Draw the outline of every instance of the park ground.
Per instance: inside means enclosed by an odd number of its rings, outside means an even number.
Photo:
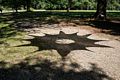
[[[95,12],[94,11],[90,12],[91,11],[85,12],[69,12],[71,13],[52,11],[36,11],[34,12],[28,12],[12,13],[12,12],[0,14],[0,80],[119,80],[120,78],[120,69],[119,71],[120,63],[120,27],[119,29],[120,23],[120,17],[119,12],[108,12],[108,17],[110,18],[106,21],[97,21],[93,20],[91,15]]]

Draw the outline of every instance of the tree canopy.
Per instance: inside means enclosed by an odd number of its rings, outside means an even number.
[[[94,16],[95,18],[100,19],[100,18],[102,19],[106,19],[106,10],[120,10],[120,0],[24,0],[26,1],[22,0],[0,0],[0,7],[6,9],[12,9],[16,11],[17,13],[18,11],[18,9],[26,9],[27,11],[31,11],[31,7],[33,9],[38,9],[53,10],[67,10],[68,13],[70,9],[77,10],[97,10]]]
[[[9,9],[7,8],[11,9],[9,8],[14,9],[12,8],[16,9],[14,8],[23,9],[27,9],[29,11],[30,8],[29,8],[31,5],[31,8],[36,9],[45,9],[49,10],[47,9],[53,10],[57,10],[55,9],[59,10],[63,10],[68,9],[68,6],[72,7],[69,9],[80,10],[94,10],[98,8],[96,8],[97,6],[97,0],[0,0],[0,7]],[[120,0],[108,0],[107,7],[107,9],[112,10],[120,10]],[[70,2],[70,6],[69,4]]]

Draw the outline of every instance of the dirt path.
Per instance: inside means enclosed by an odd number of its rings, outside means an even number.
[[[89,29],[88,28],[83,26],[84,27],[74,27],[70,26],[68,27],[61,27],[57,28],[59,27],[53,28],[34,28],[33,31],[30,32],[29,35],[40,36],[45,36],[45,34],[55,35],[59,34],[60,31],[64,32],[66,34],[70,34],[77,33],[77,36],[81,36],[89,34],[92,34],[86,38],[90,39],[97,40],[102,40],[104,41],[95,42],[95,44],[110,46],[108,47],[89,47],[85,46],[87,50],[71,50],[69,54],[66,56],[69,57],[70,61],[75,62],[81,66],[83,68],[89,70],[91,67],[91,63],[92,65],[96,65],[98,66],[109,76],[115,80],[120,80],[120,40],[119,42],[120,37],[119,36],[115,37],[116,36],[108,35],[103,33],[99,33],[99,30]],[[65,39],[63,42],[64,45],[64,43],[67,44],[67,43],[69,44],[72,42],[68,41],[69,42],[65,43]],[[79,69],[75,69],[78,71],[79,71]],[[65,62],[68,63],[69,65],[69,62]],[[69,69],[68,67],[67,69]],[[105,80],[107,80],[106,78]]]

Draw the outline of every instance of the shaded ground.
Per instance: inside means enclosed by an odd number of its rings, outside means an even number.
[[[120,53],[120,48],[119,23],[103,22],[97,22],[93,21],[89,22],[90,19],[83,18],[83,16],[84,12],[79,15],[79,13],[70,13],[71,15],[69,16],[65,13],[48,13],[50,12],[45,13],[41,13],[37,12],[33,13],[29,12],[31,13],[22,13],[12,14],[14,13],[0,14],[0,21],[0,74],[0,79],[3,80],[119,80],[120,78],[120,72],[119,68],[120,64],[120,56],[119,51]],[[88,14],[88,12],[85,16],[92,14],[92,13]],[[82,20],[77,17],[81,16]],[[110,26],[109,28],[106,26]]]
[[[120,26],[119,28],[120,24],[120,21],[118,20],[116,21],[91,21],[90,24],[92,27],[96,27],[97,28],[102,29],[102,32],[105,33],[113,35],[118,35],[119,37],[120,33]]]
[[[34,65],[30,65],[29,62],[32,59],[27,58],[29,59],[25,59],[24,62],[22,62],[18,64],[16,64],[10,68],[4,69],[5,68],[0,69],[0,78],[3,80],[105,80],[103,79],[108,80],[113,80],[112,78],[107,75],[104,71],[95,64],[90,63],[91,67],[90,70],[81,69],[81,71],[79,72],[77,72],[73,69],[77,68],[81,68],[79,67],[81,66],[75,63],[72,63],[68,65],[72,68],[70,70],[66,71],[63,69],[64,67],[62,63],[58,68],[56,65],[56,63],[48,61],[49,60],[42,60],[42,61],[38,58],[31,58],[34,59],[35,59],[37,63],[34,63]],[[2,62],[0,63],[3,67],[4,66],[9,63]]]

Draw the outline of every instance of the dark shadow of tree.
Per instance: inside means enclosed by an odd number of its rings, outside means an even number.
[[[101,31],[104,33],[105,33],[113,35],[120,35],[120,21],[90,21],[89,25],[93,26],[91,27],[95,27],[103,30]],[[108,31],[105,31],[106,30]]]
[[[10,27],[6,29],[7,28],[0,28],[0,36],[3,37],[9,37],[15,34],[16,34],[16,32],[20,31],[24,31],[24,29],[29,28],[42,27],[43,24],[51,24],[51,25],[53,24],[60,23],[62,21],[72,22],[79,25],[88,24],[88,22],[84,22],[83,18],[84,19],[92,17],[90,16],[94,14],[94,12],[72,12],[68,13],[64,12],[51,12],[47,11],[45,12],[27,12],[11,13],[6,13],[0,14],[0,22],[3,23],[9,24]],[[112,26],[112,25],[117,27],[118,25],[119,27],[119,24],[115,24],[115,25],[111,23],[107,22],[108,23],[104,22],[90,22],[90,24],[93,24],[91,25],[96,26],[100,28],[104,28],[107,29],[105,28],[112,30],[113,33],[112,34],[116,33],[120,34],[118,33],[120,29],[120,28],[110,27],[108,26]],[[79,20],[77,19],[82,19],[83,21],[76,22],[73,20]],[[10,31],[14,32],[11,34],[6,34]],[[12,23],[9,21],[13,21]],[[50,27],[49,25],[47,26]],[[107,25],[108,27],[105,26]]]
[[[57,20],[56,20],[50,17],[52,16],[52,15],[47,12],[25,12],[21,13],[6,13],[0,14],[0,23],[6,24],[8,25],[3,27],[1,24],[0,31],[0,38],[5,38],[13,36],[19,32],[24,31],[24,29],[34,28],[37,27],[41,27],[42,24],[53,24],[57,23]],[[49,16],[49,19],[46,18],[48,18]]]
[[[17,30],[12,27],[8,25],[9,26],[7,26],[0,28],[0,38],[5,38],[9,37],[14,36],[17,34]]]
[[[13,24],[8,24],[7,22],[12,20],[10,15],[12,14],[0,14],[0,24],[1,22],[0,27],[0,38],[4,38],[9,37],[16,34],[15,28],[14,30],[13,27],[10,26]],[[8,17],[8,15],[9,15],[9,16]],[[3,25],[4,24],[6,25]]]
[[[10,64],[5,62],[0,62],[0,79],[3,80],[113,80],[112,78],[107,75],[104,71],[95,64],[91,63],[91,69],[89,70],[84,69],[80,71],[76,72],[74,69],[75,67],[79,67],[81,66],[76,63],[71,63],[71,65],[70,66],[74,68],[68,71],[65,71],[63,68],[63,66],[59,67],[54,66],[57,64],[55,62],[51,62],[48,60],[41,60],[37,59],[37,63],[32,65],[29,64],[29,60],[31,59],[25,59],[24,62],[21,62],[17,64],[12,65],[11,67],[7,68],[3,67],[8,64]]]
[[[36,51],[49,50],[57,50],[57,52],[62,56],[60,57],[65,58],[71,51],[76,50],[84,50],[91,51],[86,48],[89,47],[105,47],[110,48],[110,46],[101,45],[99,44],[95,44],[95,42],[103,41],[105,40],[95,40],[87,38],[88,37],[92,34],[90,34],[82,36],[78,36],[77,33],[69,34],[63,33],[65,32],[60,31],[60,33],[55,35],[45,34],[45,36],[34,36],[34,38],[30,39],[25,39],[25,41],[29,41],[30,43],[31,44],[27,44],[18,46],[16,47],[27,46],[34,46],[38,47],[38,50]],[[75,41],[72,43],[65,43],[62,41],[62,43],[57,43],[57,40],[63,40],[64,39],[71,40]]]

